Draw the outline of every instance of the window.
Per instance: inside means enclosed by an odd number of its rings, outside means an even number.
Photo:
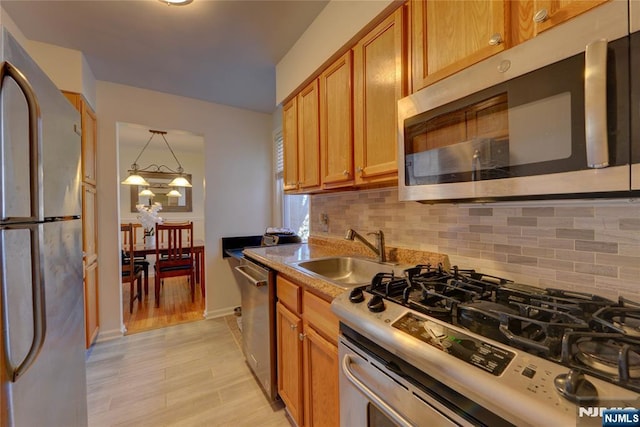
[[[289,228],[298,234],[303,241],[307,241],[309,233],[309,214],[310,196],[306,195],[286,195],[284,192],[284,179],[283,175],[284,167],[284,152],[282,131],[276,133],[274,140],[275,146],[275,159],[276,201],[276,205],[282,220],[283,227]]]

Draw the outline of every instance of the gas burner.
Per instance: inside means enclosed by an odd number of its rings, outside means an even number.
[[[597,324],[601,326],[604,331],[609,330],[620,333],[631,337],[640,338],[640,308],[630,307],[604,307],[593,314],[593,321]]]
[[[594,370],[610,376],[625,376],[625,373],[620,374],[620,368],[626,364],[621,362],[621,359],[627,359],[628,375],[631,379],[640,378],[640,355],[637,348],[634,349],[629,346],[613,340],[605,341],[580,341],[576,345],[578,351],[575,355],[576,359],[588,367]]]

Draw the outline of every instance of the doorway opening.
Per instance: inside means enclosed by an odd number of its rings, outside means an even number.
[[[117,127],[118,159],[120,181],[128,177],[134,161],[140,170],[149,166],[152,175],[148,186],[119,185],[119,224],[146,224],[137,228],[136,245],[150,248],[156,237],[149,235],[154,227],[141,220],[144,209],[159,203],[163,206],[156,214],[163,223],[193,222],[193,236],[188,236],[197,244],[204,245],[205,238],[204,213],[204,139],[202,135],[183,130],[162,129],[171,148],[162,141],[149,140],[149,131],[158,127],[130,123],[118,122]],[[130,334],[203,319],[206,306],[206,297],[202,294],[199,283],[196,283],[193,303],[188,276],[165,278],[160,290],[159,306],[157,308],[154,287],[154,277],[155,253],[147,253],[145,259],[148,263],[148,291],[142,286],[141,297],[136,299],[130,313],[130,288],[128,283],[119,283],[121,291],[122,321],[126,334]],[[181,198],[167,198],[167,186],[174,177],[161,166],[168,165],[171,169],[176,163],[176,157],[193,187],[187,188],[176,187],[181,194]],[[200,262],[201,273],[204,280],[204,262]],[[150,190],[153,195],[149,195],[141,190]],[[125,243],[120,236],[120,248]]]

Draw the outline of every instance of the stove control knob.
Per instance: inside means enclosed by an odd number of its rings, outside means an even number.
[[[349,301],[353,303],[360,303],[364,301],[364,296],[362,288],[358,287],[351,290],[349,296]]]
[[[384,311],[385,309],[385,305],[382,297],[378,295],[374,295],[369,301],[367,304],[367,306],[370,311],[375,313]]]
[[[558,375],[554,380],[554,384],[558,392],[567,399],[575,403],[597,400],[598,394],[594,385],[586,379],[583,373],[572,368],[567,374]]]

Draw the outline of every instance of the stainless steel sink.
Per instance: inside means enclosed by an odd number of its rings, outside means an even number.
[[[293,266],[304,272],[313,276],[317,276],[344,288],[348,288],[356,286],[370,283],[372,278],[379,272],[390,272],[394,271],[399,275],[403,270],[401,266],[384,263],[380,263],[374,260],[355,257],[345,256],[343,257],[333,257],[321,258],[292,263]]]

